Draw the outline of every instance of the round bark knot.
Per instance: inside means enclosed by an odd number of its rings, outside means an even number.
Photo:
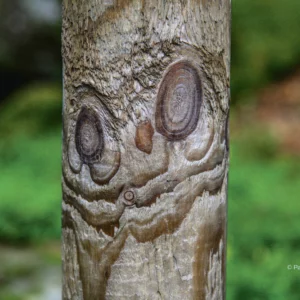
[[[135,196],[133,191],[126,191],[124,194],[124,203],[127,205],[133,205],[135,201]]]
[[[95,111],[84,106],[79,113],[76,125],[75,136],[75,140],[76,148],[78,152],[83,163],[90,164],[100,160],[104,145],[104,140],[102,127],[98,116]]]
[[[195,67],[189,61],[181,61],[171,66],[162,80],[159,89],[157,99],[157,105],[155,118],[157,131],[170,140],[179,140],[184,138],[194,131],[197,125],[202,101],[202,88],[199,73]]]

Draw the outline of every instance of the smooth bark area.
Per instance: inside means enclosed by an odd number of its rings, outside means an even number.
[[[63,62],[64,66],[63,141],[63,299],[83,299],[88,300],[111,299],[179,299],[224,300],[228,153],[229,75],[230,45],[230,0],[63,0]]]

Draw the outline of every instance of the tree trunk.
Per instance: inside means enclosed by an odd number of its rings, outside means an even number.
[[[63,61],[64,65],[63,190],[63,299],[83,299],[88,300],[111,299],[179,299],[224,300],[228,153],[229,73],[230,47],[230,0],[63,0]]]

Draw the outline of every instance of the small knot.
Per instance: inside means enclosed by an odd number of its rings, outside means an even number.
[[[124,193],[124,197],[123,201],[125,204],[126,205],[130,206],[134,204],[135,202],[135,196],[133,191],[127,191]]]

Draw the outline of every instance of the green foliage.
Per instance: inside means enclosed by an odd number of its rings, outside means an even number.
[[[62,112],[61,103],[62,96],[61,93],[61,87],[59,84],[41,83],[36,83],[17,91],[8,99],[1,109],[0,128],[0,138],[9,138],[15,135],[19,135],[32,136],[59,129],[61,125],[61,110]]]
[[[298,36],[298,28],[300,28],[300,1],[296,0],[283,1],[281,0],[232,0],[232,7],[232,93],[234,102],[238,101],[242,103],[246,100],[253,100],[253,93],[270,81],[278,79],[291,70],[300,63],[300,40]]]
[[[61,102],[60,91],[57,86],[47,85],[36,86],[32,85],[12,96],[1,111],[0,120],[0,167],[1,171],[0,176],[0,240],[15,242],[39,241],[51,238],[60,238],[60,208],[61,190],[60,185],[61,171],[61,120]]]
[[[10,241],[38,241],[51,238],[58,238],[60,234],[60,208],[61,190],[60,186],[61,170],[61,143],[60,132],[57,131],[51,134],[47,133],[43,136],[38,138],[32,139],[20,135],[8,143],[2,142],[0,148],[0,166],[1,170],[0,177],[0,239]]]
[[[299,264],[300,250],[300,240],[299,236],[300,228],[299,217],[300,204],[299,200],[300,188],[300,175],[299,171],[300,163],[291,158],[279,158],[273,160],[257,158],[244,151],[245,146],[240,140],[231,142],[231,156],[229,182],[228,252],[227,277],[227,293],[228,299],[235,300],[259,300],[263,299],[278,300],[294,300],[299,299],[299,281],[300,271],[293,270],[289,271],[286,266],[290,265]],[[249,138],[247,145],[251,145],[255,140]]]

